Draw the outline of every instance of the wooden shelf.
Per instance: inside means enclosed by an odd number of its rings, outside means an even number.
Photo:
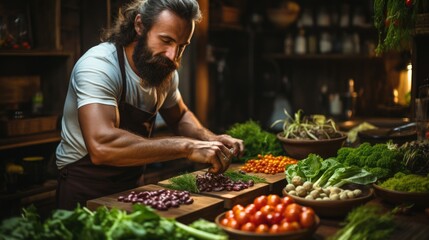
[[[0,50],[0,57],[14,57],[18,56],[27,57],[69,57],[73,54],[70,52],[60,51],[56,50],[50,51],[52,50]]]
[[[0,150],[6,150],[19,147],[23,147],[28,146],[40,144],[57,142],[61,139],[60,135],[60,131],[51,131],[53,132],[48,132],[44,133],[28,135],[16,137],[9,137],[5,138],[5,137],[0,138]]]
[[[264,54],[264,58],[283,60],[382,60],[382,58],[380,57],[371,56],[354,54],[314,54],[292,55],[288,55],[281,53],[266,53],[268,54]]]
[[[0,194],[0,202],[14,201],[18,199],[31,198],[31,197],[36,198],[36,196],[42,197],[46,195],[47,192],[48,194],[49,192],[48,197],[52,194],[52,191],[55,191],[57,187],[57,181],[55,180],[47,180],[41,185],[35,185],[26,189],[16,191],[16,192],[12,193],[8,193]],[[27,199],[27,202],[30,202],[29,199]]]

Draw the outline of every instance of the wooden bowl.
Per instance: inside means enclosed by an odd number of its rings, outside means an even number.
[[[283,195],[291,197],[295,202],[301,205],[310,207],[314,210],[316,214],[322,217],[334,218],[338,218],[346,216],[352,209],[359,206],[364,204],[373,198],[374,192],[373,188],[367,187],[344,187],[344,189],[348,189],[352,190],[357,188],[362,190],[362,196],[353,199],[337,200],[311,200],[296,196],[288,194],[284,188],[283,191]]]
[[[283,148],[287,155],[293,158],[300,160],[305,159],[311,152],[318,155],[325,159],[327,158],[336,156],[338,149],[342,147],[345,142],[347,138],[346,134],[341,132],[341,137],[336,138],[319,140],[295,139],[291,139],[285,138],[283,132],[277,133],[277,138],[282,144]]]
[[[231,239],[238,240],[250,240],[248,239],[257,240],[269,240],[286,239],[290,240],[305,239],[309,239],[314,233],[317,229],[320,223],[320,218],[315,214],[315,222],[313,226],[309,228],[305,229],[298,230],[293,232],[277,233],[262,233],[248,232],[230,228],[224,226],[219,222],[224,218],[225,212],[218,215],[215,220],[215,223],[221,228],[229,235]]]
[[[424,208],[429,207],[429,192],[408,192],[396,191],[383,188],[380,186],[374,183],[373,187],[375,191],[375,195],[380,198],[387,202],[395,204],[414,204],[414,206],[420,208]]]

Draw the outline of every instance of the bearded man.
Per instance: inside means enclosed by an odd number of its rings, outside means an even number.
[[[124,6],[113,28],[104,31],[103,42],[87,51],[75,64],[71,76],[62,119],[61,141],[56,152],[56,163],[59,170],[57,197],[57,207],[63,209],[73,209],[79,204],[84,207],[88,200],[134,188],[142,174],[142,167],[146,164],[184,158],[195,162],[212,164],[208,171],[215,173],[223,173],[229,166],[232,158],[241,156],[244,149],[243,141],[224,134],[218,136],[202,126],[183,101],[178,86],[179,77],[177,72],[184,50],[190,43],[195,27],[202,17],[197,0],[138,0]],[[150,138],[158,112],[177,136],[157,138]]]

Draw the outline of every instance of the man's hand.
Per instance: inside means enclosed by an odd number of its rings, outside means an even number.
[[[189,160],[202,163],[208,163],[213,166],[209,168],[209,172],[217,174],[222,173],[227,170],[229,166],[234,155],[230,149],[226,147],[223,143],[216,141],[194,141],[192,145],[190,153],[187,157]]]
[[[221,134],[223,135],[217,135],[215,139],[215,140],[220,142],[224,144],[226,147],[230,149],[232,155],[238,158],[242,157],[243,155],[244,149],[244,145],[243,140],[234,138],[226,134]]]

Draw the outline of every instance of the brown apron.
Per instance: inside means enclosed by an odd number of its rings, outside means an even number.
[[[136,187],[145,167],[140,166],[126,167],[119,167],[104,165],[94,165],[91,160],[88,154],[81,159],[62,168],[59,172],[57,194],[57,207],[61,209],[67,209],[72,210],[76,207],[78,203],[82,206],[86,206],[86,201],[96,198],[131,189]],[[156,116],[156,113],[150,113],[139,109],[125,102],[126,86],[126,81],[123,48],[116,46],[121,71],[123,87],[119,104],[120,124],[120,128],[145,137],[151,136]]]

